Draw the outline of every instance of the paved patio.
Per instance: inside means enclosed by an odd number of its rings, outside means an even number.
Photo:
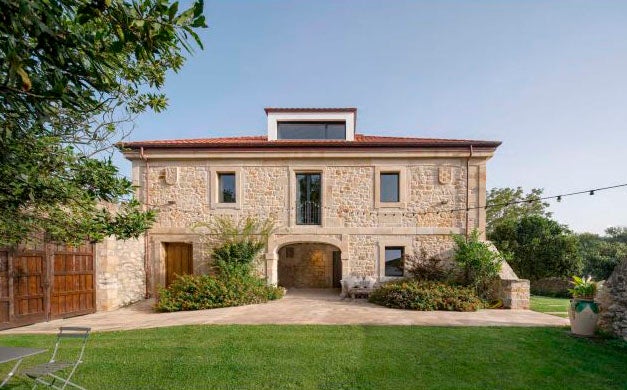
[[[391,309],[372,304],[364,300],[339,299],[339,290],[290,290],[283,299],[263,304],[207,310],[170,313],[155,313],[151,307],[154,302],[149,299],[118,310],[47,322],[1,331],[0,334],[37,333],[55,333],[60,326],[90,326],[95,331],[109,331],[187,325],[232,324],[309,324],[342,325],[412,325],[435,326],[565,326],[569,324],[568,319],[526,310],[480,310],[476,312],[421,312]]]

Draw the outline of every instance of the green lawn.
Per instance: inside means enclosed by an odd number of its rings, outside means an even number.
[[[539,296],[531,296],[531,310],[544,313],[548,313],[562,317],[568,318],[569,299],[565,298],[558,298]]]
[[[627,343],[616,340],[590,340],[571,337],[565,328],[445,327],[385,326],[185,326],[144,330],[93,334],[89,342],[84,364],[79,371],[77,380],[89,389],[564,389],[624,389],[627,384]],[[0,336],[0,345],[50,347],[54,336],[31,335],[27,336]],[[26,388],[25,383],[14,379],[12,388]]]

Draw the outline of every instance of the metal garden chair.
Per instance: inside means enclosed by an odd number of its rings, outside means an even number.
[[[41,384],[56,389],[65,389],[67,385],[78,389],[86,390],[84,388],[70,381],[80,363],[82,363],[82,359],[87,341],[91,328],[85,327],[60,327],[59,330],[51,359],[46,363],[38,365],[25,369],[20,373],[35,381],[33,388],[34,389]],[[79,350],[78,352],[67,353],[66,351],[72,344],[78,344]],[[75,339],[77,342],[69,342],[68,339]],[[59,356],[63,357],[64,361],[58,361]],[[68,357],[74,357],[69,360]],[[61,345],[63,340],[63,346]]]

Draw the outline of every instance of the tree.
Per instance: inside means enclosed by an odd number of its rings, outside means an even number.
[[[614,269],[622,260],[627,258],[627,243],[615,241],[615,230],[609,229],[605,230],[608,236],[600,236],[596,234],[588,233],[583,233],[578,235],[581,253],[583,261],[583,274],[592,276],[597,280],[605,280],[610,276]]]
[[[27,0],[0,0],[0,245],[13,245],[36,233],[45,232],[50,240],[76,243],[84,239],[99,240],[112,233],[119,238],[135,237],[148,228],[155,218],[154,211],[143,211],[138,202],[132,198],[132,186],[128,180],[120,177],[110,158],[99,158],[104,151],[111,151],[112,144],[127,134],[134,118],[145,110],[162,111],[167,105],[166,97],[160,92],[168,70],[179,71],[185,60],[184,53],[191,53],[190,37],[202,48],[195,29],[205,27],[202,0],[197,1],[188,9],[180,11],[178,1],[171,4],[166,0],[54,0],[43,2]],[[101,206],[101,202],[122,203],[119,213]]]
[[[540,200],[544,189],[534,188],[526,195],[521,187],[513,188],[505,188],[492,188],[488,194],[487,199],[486,217],[487,233],[488,238],[497,226],[508,221],[514,221],[526,216],[537,215],[539,216],[550,217],[551,213],[547,211],[549,204]]]
[[[507,254],[510,259],[510,264],[519,277],[535,280],[547,277],[568,277],[580,273],[582,268],[582,261],[577,237],[565,226],[547,217],[536,215],[522,216],[517,220],[509,220],[496,225],[490,239],[500,251]]]
[[[613,242],[619,242],[627,244],[627,226],[616,226],[612,227],[608,227],[605,231],[606,236],[607,234],[606,240]]]
[[[489,298],[491,284],[498,276],[501,269],[503,259],[502,255],[490,248],[489,244],[482,242],[479,238],[479,232],[475,228],[469,236],[454,235],[453,239],[456,245],[454,259],[461,269],[463,273],[463,282],[467,285],[472,286],[477,294],[482,298]]]

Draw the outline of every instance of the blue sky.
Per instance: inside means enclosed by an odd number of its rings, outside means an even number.
[[[500,140],[503,144],[488,165],[488,187],[542,187],[548,196],[627,182],[627,2],[615,1],[344,1],[209,1],[204,5],[209,27],[200,33],[206,50],[198,50],[179,73],[170,75],[165,88],[171,105],[166,113],[144,115],[138,119],[131,140],[249,135],[265,134],[265,107],[358,107],[357,131],[364,134]],[[602,232],[609,225],[627,225],[627,187],[569,198],[550,206],[555,218],[576,231]],[[116,160],[126,175],[130,170],[130,164],[117,155]]]

